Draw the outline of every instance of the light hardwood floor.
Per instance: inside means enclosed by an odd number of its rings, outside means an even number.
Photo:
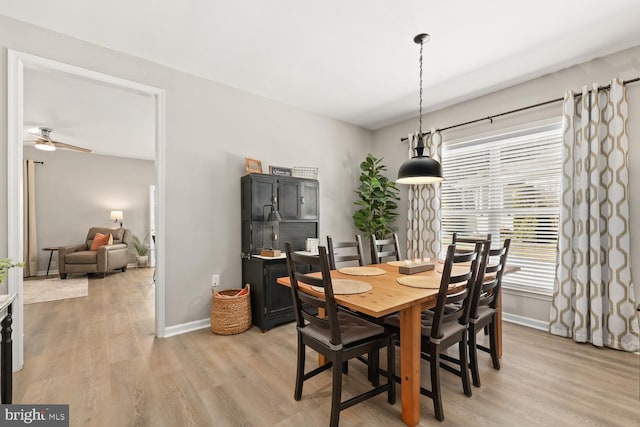
[[[331,376],[329,372],[306,382],[301,402],[293,400],[296,348],[294,324],[282,325],[262,334],[256,327],[236,336],[216,336],[207,329],[166,339],[154,339],[152,269],[131,269],[126,272],[90,280],[88,297],[25,306],[25,368],[14,376],[14,403],[70,404],[71,426],[326,426],[329,419]],[[491,369],[488,355],[480,354],[482,388],[473,388],[472,398],[464,397],[459,378],[442,371],[445,420],[442,424],[434,420],[431,400],[422,396],[421,425],[464,426],[640,426],[640,357],[636,355],[584,345],[527,328],[505,323],[502,370]],[[342,412],[341,426],[400,426],[400,391],[397,404],[390,406],[383,394]],[[365,366],[354,362],[344,382],[344,398],[367,387]],[[311,351],[307,359],[310,367],[316,359]]]

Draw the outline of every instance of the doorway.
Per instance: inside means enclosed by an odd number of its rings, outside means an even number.
[[[155,335],[160,338],[165,336],[165,314],[164,229],[165,211],[164,207],[165,147],[165,95],[164,90],[29,54],[9,49],[8,54],[8,137],[7,160],[8,203],[7,207],[8,231],[8,256],[12,259],[23,259],[23,176],[22,172],[23,158],[23,141],[24,73],[25,68],[34,68],[62,72],[70,75],[140,94],[153,96],[155,105],[155,149],[156,183],[155,199],[157,208],[154,227],[155,235],[156,275],[155,310]],[[13,371],[20,370],[24,363],[24,321],[23,298],[23,278],[19,271],[12,271],[8,278],[8,292],[18,294],[13,311]]]

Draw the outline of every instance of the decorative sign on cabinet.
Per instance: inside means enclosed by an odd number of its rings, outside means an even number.
[[[276,278],[288,275],[285,258],[266,258],[257,256],[264,247],[284,251],[284,243],[288,241],[292,243],[294,250],[305,250],[307,238],[317,238],[319,230],[319,184],[317,180],[293,177],[251,173],[241,178],[242,266],[243,284],[251,283],[252,322],[265,331],[279,324],[289,322],[295,319],[290,289],[276,283]],[[280,213],[282,220],[278,222],[266,222],[272,206]]]

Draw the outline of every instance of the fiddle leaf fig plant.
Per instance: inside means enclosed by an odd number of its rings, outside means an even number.
[[[353,215],[355,226],[368,237],[374,236],[378,239],[383,239],[395,230],[391,227],[398,215],[397,211],[399,198],[399,190],[394,181],[390,181],[383,173],[387,168],[382,162],[382,158],[378,159],[369,153],[360,165],[361,172],[360,179],[360,185],[356,192],[360,198],[354,203],[360,208]]]

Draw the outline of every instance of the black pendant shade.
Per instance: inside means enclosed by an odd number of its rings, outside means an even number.
[[[427,156],[417,155],[403,163],[399,169],[396,182],[400,184],[427,184],[444,181],[441,164]]]
[[[422,91],[423,55],[423,44],[431,38],[428,33],[419,34],[414,37],[414,42],[420,45],[420,73],[419,130],[417,136],[416,155],[402,164],[399,169],[396,183],[403,184],[427,184],[444,181],[441,163],[423,154],[425,148],[423,140],[422,127]],[[410,144],[414,141],[410,140]]]

